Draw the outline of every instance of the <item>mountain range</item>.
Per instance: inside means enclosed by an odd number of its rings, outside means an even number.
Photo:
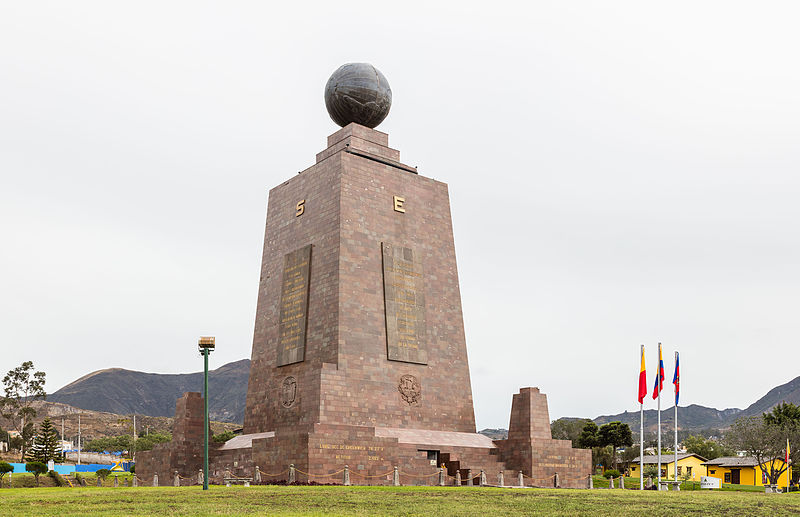
[[[800,376],[789,382],[774,388],[745,409],[733,408],[719,410],[695,404],[683,407],[679,406],[679,429],[686,431],[697,431],[728,428],[737,418],[761,415],[780,403],[785,402],[800,405]],[[639,411],[630,412],[626,411],[615,415],[605,415],[595,418],[594,422],[599,425],[614,421],[618,421],[629,424],[633,428],[639,428]],[[657,427],[657,410],[644,410],[645,431],[655,432]],[[662,410],[661,420],[663,424],[672,424],[674,417],[674,411],[673,406]]]
[[[118,368],[112,368],[93,372],[82,377],[46,397],[48,401],[66,404],[82,409],[121,414],[137,414],[168,417],[174,416],[176,400],[185,392],[203,392],[203,373],[177,374],[157,374],[134,371]],[[250,359],[243,359],[209,371],[209,414],[212,421],[243,423],[245,403],[250,367]]]
[[[203,372],[187,374],[157,374],[134,371],[118,368],[97,371],[84,376],[47,396],[47,401],[64,403],[83,409],[120,414],[136,414],[170,417],[174,415],[176,400],[186,391],[202,392]],[[685,431],[696,431],[728,428],[738,417],[759,415],[783,401],[800,405],[800,376],[787,383],[776,387],[745,409],[732,408],[720,410],[695,404],[679,408],[679,427]],[[245,401],[251,360],[243,359],[220,367],[209,372],[209,411],[211,419],[221,422],[241,423],[244,419]],[[638,428],[639,412],[626,412],[613,415],[603,415],[593,419],[598,425],[618,420],[634,428]],[[656,410],[645,410],[646,431],[655,431],[657,419]],[[662,423],[670,423],[673,418],[673,408],[662,409]],[[501,434],[505,429],[490,430]]]

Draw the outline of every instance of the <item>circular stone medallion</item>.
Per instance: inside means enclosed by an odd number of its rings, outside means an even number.
[[[402,399],[410,405],[418,403],[421,396],[421,386],[417,378],[412,375],[408,374],[401,376],[398,387],[398,391],[400,392]]]

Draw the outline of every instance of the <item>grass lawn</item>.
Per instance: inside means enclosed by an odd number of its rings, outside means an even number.
[[[723,483],[720,491],[738,491],[764,493],[764,487],[738,484],[729,484]],[[681,491],[704,490],[700,488],[700,482],[696,481],[683,481],[680,487]],[[594,488],[608,488],[609,481],[601,475],[595,475],[593,478],[593,484]],[[626,476],[624,482],[626,489],[631,489],[638,490],[640,481],[639,478],[634,478]],[[615,488],[619,488],[619,479],[615,477]]]
[[[737,492],[703,492],[697,491],[667,492],[622,490],[506,489],[467,487],[333,487],[275,486],[231,487],[214,486],[206,493],[199,487],[167,488],[60,488],[0,489],[0,514],[5,515],[252,515],[417,515],[435,516],[496,515],[634,515],[661,516],[694,514],[763,515],[800,514],[800,494],[772,494]]]

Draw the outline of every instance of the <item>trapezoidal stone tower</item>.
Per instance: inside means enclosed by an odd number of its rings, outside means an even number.
[[[389,147],[388,135],[373,129],[387,114],[392,96],[384,77],[369,64],[349,64],[336,71],[326,87],[326,104],[331,117],[344,128],[328,137],[328,147],[317,155],[315,164],[270,191],[243,434],[214,447],[209,475],[213,480],[261,472],[261,479],[288,479],[287,466],[296,466],[294,481],[333,481],[347,464],[353,484],[391,484],[397,466],[402,484],[436,484],[440,464],[451,477],[460,474],[466,484],[483,470],[491,484],[503,478],[511,485],[523,471],[528,485],[553,486],[557,477],[563,486],[585,486],[591,463],[591,452],[571,449],[568,441],[551,440],[546,397],[531,387],[514,396],[509,439],[494,441],[476,432],[447,185],[418,174],[416,169],[401,163],[398,151]],[[140,470],[149,474],[156,466],[148,456]]]
[[[245,435],[264,436],[263,460],[256,440],[253,444],[254,461],[259,465],[296,463],[317,470],[349,463],[360,464],[365,472],[384,471],[399,463],[400,444],[408,443],[408,462],[419,456],[418,468],[429,467],[436,453],[418,454],[417,445],[434,451],[431,436],[445,432],[455,445],[492,447],[491,439],[476,434],[447,186],[417,174],[416,170],[399,162],[399,152],[388,147],[388,135],[352,122],[328,138],[328,148],[317,155],[315,165],[270,191],[244,430]]]
[[[388,147],[388,135],[353,123],[328,137],[328,148],[317,155],[317,164],[270,191],[244,433],[291,430],[316,424],[408,428],[475,433],[475,425],[448,196],[447,185],[418,175],[414,169],[399,163],[399,152]]]

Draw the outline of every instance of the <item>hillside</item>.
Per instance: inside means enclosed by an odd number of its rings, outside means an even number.
[[[706,429],[718,429],[725,428],[742,413],[742,409],[734,408],[720,410],[695,404],[679,408],[679,428],[686,431],[698,431]],[[605,415],[595,418],[594,422],[600,425],[614,421],[618,421],[629,424],[631,428],[638,431],[640,414],[638,411],[630,412],[626,412],[614,415]],[[645,432],[656,432],[658,419],[657,410],[644,410]],[[670,407],[666,409],[662,409],[661,416],[662,425],[671,426],[674,419],[674,408]]]
[[[47,401],[67,404],[84,409],[125,415],[135,413],[142,415],[169,417],[174,416],[176,400],[186,391],[202,392],[203,382],[203,373],[179,374],[157,374],[133,371],[119,368],[113,368],[98,371],[88,374],[47,396]],[[249,358],[224,365],[209,372],[209,414],[213,421],[243,423],[245,402],[250,365]]]
[[[39,400],[32,403],[32,407],[36,410],[37,416],[31,421],[38,426],[45,418],[49,417],[60,434],[63,420],[64,435],[67,439],[76,441],[78,430],[78,415],[80,415],[80,424],[82,439],[84,443],[93,439],[132,433],[132,414],[119,414],[81,409],[65,404]],[[156,417],[141,415],[136,416],[136,426],[139,434],[144,434],[150,432],[172,432],[173,417]],[[235,429],[238,425],[211,421],[211,426],[214,433]],[[0,428],[8,430],[13,429],[10,423],[0,416]]]
[[[782,402],[792,403],[796,405],[800,405],[800,376],[785,384],[775,387],[762,397],[742,411],[742,416],[756,416],[768,411],[773,407]]]
[[[685,431],[698,431],[706,429],[724,429],[730,426],[737,418],[745,416],[756,416],[768,411],[773,407],[782,402],[794,403],[800,405],[800,376],[787,383],[773,388],[765,395],[743,410],[734,408],[720,410],[695,404],[684,407],[679,407],[679,428]],[[599,425],[613,421],[619,421],[629,424],[633,429],[638,428],[639,422],[639,412],[634,411],[611,415],[598,416],[594,421]],[[657,425],[657,410],[645,410],[645,425],[646,431],[655,432]],[[662,410],[662,424],[672,425],[674,416],[673,407]]]

